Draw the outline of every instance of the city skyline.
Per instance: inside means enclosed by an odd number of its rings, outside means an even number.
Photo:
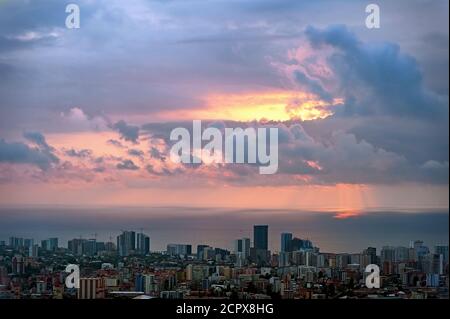
[[[0,240],[0,299],[110,299],[119,298],[148,299],[158,298],[167,299],[197,299],[213,297],[223,299],[357,299],[361,298],[394,299],[426,299],[431,298],[448,299],[448,279],[449,245],[437,245],[431,249],[421,240],[413,240],[406,246],[385,246],[378,252],[375,247],[368,247],[358,253],[341,253],[335,254],[323,251],[311,241],[298,238],[289,233],[280,233],[281,252],[277,253],[267,251],[268,225],[253,225],[254,244],[250,246],[250,238],[237,239],[234,252],[206,245],[198,245],[195,253],[190,244],[168,244],[165,252],[151,252],[148,245],[150,240],[145,234],[126,230],[117,236],[117,245],[90,240],[76,239],[69,241],[68,248],[58,247],[58,238],[43,240],[40,247],[30,239],[11,237],[8,244]],[[367,282],[372,275],[377,276],[378,283],[375,288]]]
[[[195,256],[200,259],[204,258],[202,254],[207,248],[212,248],[221,250],[224,248],[207,245],[206,241],[202,244],[193,245],[189,243],[167,243],[166,250],[158,251],[150,250],[150,241],[146,242],[146,248],[143,249],[138,242],[140,238],[151,238],[142,232],[137,232],[130,230],[123,230],[116,238],[117,246],[113,241],[105,242],[99,241],[95,238],[76,238],[69,240],[66,247],[58,245],[59,241],[57,237],[50,237],[35,244],[34,238],[10,237],[8,241],[0,240],[0,246],[16,249],[24,248],[29,250],[30,257],[36,257],[34,248],[38,247],[45,251],[56,251],[61,248],[66,249],[71,252],[76,256],[93,256],[102,251],[111,251],[116,252],[119,257],[126,257],[139,255],[143,256],[154,253],[163,253],[172,256],[180,256],[184,258]],[[229,254],[233,254],[244,253],[241,257],[248,258],[250,254],[245,253],[246,249],[265,250],[278,255],[300,251],[308,251],[323,254],[345,255],[358,254],[354,252],[345,252],[335,253],[324,251],[320,251],[320,247],[316,246],[308,239],[297,237],[295,234],[286,232],[280,233],[280,250],[276,251],[271,251],[260,246],[263,241],[267,242],[268,233],[266,232],[269,225],[253,225],[253,236],[259,240],[251,242],[250,238],[234,239],[235,246],[233,250],[222,250]],[[381,247],[379,254],[377,248],[370,246],[358,253],[376,256],[388,256],[386,252],[394,252],[396,253],[388,258],[406,258],[395,251],[405,249],[414,249],[417,254],[430,254],[432,251],[421,239],[410,240],[408,245],[393,245],[387,244]],[[441,243],[433,246],[433,253],[444,254],[444,258],[448,261],[448,244]],[[92,250],[90,243],[98,244]],[[240,242],[239,244],[235,241],[246,241],[247,243]],[[79,248],[77,244],[85,244]],[[289,244],[285,245],[288,237]],[[196,250],[192,249],[196,246]]]
[[[104,240],[107,235],[99,236],[98,232],[87,234],[80,234],[78,237],[67,240],[67,245],[58,247],[62,247],[71,249],[71,241],[87,242],[92,241],[104,244],[114,244],[118,252],[119,256],[128,256],[131,250],[138,254],[143,254],[151,252],[168,252],[171,245],[175,252],[181,249],[173,246],[180,245],[184,246],[189,245],[190,254],[194,254],[194,247],[203,247],[223,248],[232,252],[241,251],[245,251],[245,247],[268,251],[272,253],[279,253],[292,251],[293,247],[299,247],[292,244],[292,241],[299,240],[307,241],[311,246],[311,238],[302,236],[292,231],[286,230],[276,233],[275,231],[269,232],[270,225],[254,225],[245,232],[241,229],[242,238],[229,238],[226,246],[216,246],[210,242],[214,243],[214,239],[203,239],[203,241],[195,242],[184,241],[184,243],[174,243],[178,240],[169,240],[159,245],[159,249],[152,249],[151,242],[158,241],[158,237],[153,237],[150,231],[141,226],[138,231],[134,229],[124,230],[119,231],[121,234],[110,232],[108,240]],[[52,247],[58,246],[58,237],[46,238],[41,240],[27,236],[23,237],[10,236],[9,238],[0,238],[0,243],[11,243],[11,238],[20,239],[23,246],[27,246],[26,241],[30,247],[40,244],[41,248],[46,249],[47,246]],[[361,243],[363,247],[375,246],[378,250],[383,247],[392,246],[402,247],[399,243],[392,243],[386,242],[381,245],[372,245],[369,243]],[[433,246],[448,245],[448,238],[443,238],[431,244]],[[329,253],[356,253],[356,251],[347,251],[326,251]],[[417,238],[410,238],[409,244],[419,239]],[[339,238],[335,238],[331,240],[339,240]],[[268,244],[270,242],[270,250]],[[250,254],[248,250],[246,254]]]

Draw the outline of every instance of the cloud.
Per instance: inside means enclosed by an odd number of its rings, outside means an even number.
[[[326,91],[323,87],[323,86],[318,79],[313,79],[309,77],[303,72],[297,70],[297,71],[294,72],[294,76],[297,82],[301,84],[307,92],[311,92],[311,93],[315,94],[322,99],[328,102],[332,102],[332,98],[331,94]]]
[[[129,155],[137,157],[142,157],[144,156],[144,152],[140,150],[136,149],[129,149],[127,152]]]
[[[121,120],[112,125],[113,129],[119,132],[121,138],[125,140],[126,141],[132,142],[136,144],[138,143],[139,134],[139,130],[140,130],[138,126],[129,125],[123,120]]]
[[[54,154],[55,149],[47,143],[45,138],[43,134],[39,132],[24,132],[24,137],[29,141],[37,146],[39,150],[49,158],[50,158],[52,162],[57,163],[59,162],[59,158]]]
[[[448,169],[449,165],[449,163],[448,162],[442,163],[439,162],[434,160],[430,160],[426,162],[425,162],[422,167],[425,169],[439,170],[442,169]]]
[[[43,134],[38,132],[25,132],[24,135],[25,138],[31,142],[45,149],[51,149],[49,145],[47,143],[45,138]]]
[[[38,166],[41,170],[48,170],[52,165],[58,163],[58,158],[46,150],[35,148],[30,147],[26,144],[19,142],[8,143],[4,139],[0,139],[0,162],[3,162],[17,164],[30,164]]]
[[[76,150],[72,148],[73,149],[66,150],[65,153],[66,155],[71,157],[86,158],[91,156],[92,155],[92,151],[88,149],[84,149]]]
[[[146,171],[152,175],[157,176],[170,176],[181,175],[183,172],[184,171],[180,168],[178,168],[171,170],[166,167],[161,167],[158,169],[153,165],[150,164],[146,166]]]
[[[110,139],[106,142],[109,144],[115,146],[119,148],[125,148],[125,147],[120,141],[112,139]]]
[[[308,131],[300,120],[282,123],[237,122],[229,121],[224,122],[218,127],[255,127],[277,127],[279,134],[279,166],[277,174],[270,176],[270,180],[259,175],[256,165],[239,165],[235,164],[225,165],[186,165],[174,166],[181,169],[176,173],[180,176],[184,175],[199,179],[208,178],[212,180],[222,180],[239,185],[280,185],[311,184],[334,184],[345,183],[368,184],[395,184],[408,182],[419,183],[444,184],[448,182],[448,166],[439,162],[430,162],[425,165],[414,158],[411,159],[393,150],[387,150],[360,138],[355,134],[345,130],[331,127],[331,131],[320,135],[312,135],[309,131],[315,132],[314,126],[309,122],[320,123],[320,128],[333,122],[326,120],[308,121]],[[166,143],[164,147],[153,154],[152,158],[166,158],[172,142],[167,138],[171,127],[186,127],[189,131],[192,124],[188,122],[179,123],[149,124],[144,126],[149,134],[156,134]],[[147,170],[152,174],[169,176],[174,169],[173,162],[158,162],[158,171],[152,164]],[[205,121],[201,123],[204,128],[215,124]],[[436,170],[426,170],[425,167],[436,168]]]
[[[303,44],[292,57],[286,69],[294,77],[300,72],[304,72],[303,82],[322,85],[326,82],[327,92],[335,98],[341,98],[344,103],[324,106],[334,115],[320,120],[302,122],[302,126],[318,141],[329,143],[330,137],[340,131],[355,137],[357,141],[364,141],[375,148],[403,157],[408,164],[394,172],[391,177],[396,180],[441,183],[449,179],[445,177],[422,170],[420,165],[432,159],[442,163],[448,162],[449,141],[448,136],[448,95],[442,95],[429,89],[424,81],[423,68],[414,57],[402,50],[398,44],[377,41],[365,42],[343,25],[335,25],[320,29],[310,26],[305,31],[307,43]],[[326,72],[310,72],[312,70],[326,70]],[[314,91],[314,85],[310,85],[309,90]]]
[[[447,114],[446,100],[431,92],[424,87],[423,78],[421,71],[416,59],[409,55],[401,53],[399,45],[385,42],[372,44],[362,42],[343,25],[328,26],[324,29],[318,29],[310,26],[304,31],[313,49],[320,51],[326,47],[335,49],[327,58],[328,63],[338,83],[338,89],[333,93],[345,96],[347,103],[343,108],[344,116],[359,115],[385,115],[409,117],[416,117],[436,119]]]
[[[61,118],[66,130],[77,131],[105,131],[108,127],[108,121],[102,116],[91,116],[86,114],[84,110],[78,107],[72,107],[69,111],[61,113]]]
[[[443,162],[439,162],[434,160],[430,160],[426,162],[419,168],[418,173],[422,175],[425,182],[431,183],[435,183],[437,181],[445,185],[449,183],[449,162],[447,161]]]
[[[168,154],[163,154],[165,153],[159,150],[159,149],[155,147],[151,147],[150,152],[151,157],[159,160],[164,161],[166,160],[166,155]]]
[[[133,161],[128,159],[126,160],[124,160],[116,165],[116,168],[120,170],[137,170],[140,168],[136,165],[135,165]]]

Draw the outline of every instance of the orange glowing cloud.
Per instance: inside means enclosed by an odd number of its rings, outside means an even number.
[[[305,161],[307,165],[319,171],[321,171],[323,169],[322,165],[321,167],[317,161],[306,160],[308,161]]]
[[[184,119],[225,120],[245,121],[262,120],[285,121],[295,119],[309,120],[325,118],[333,114],[328,108],[329,103],[321,100],[314,95],[306,92],[288,91],[272,91],[270,92],[239,93],[233,94],[211,94],[206,96],[205,101],[206,106],[201,108],[186,110],[169,111],[158,114],[159,119],[173,120]],[[332,104],[338,104],[342,103],[342,99],[335,99]]]

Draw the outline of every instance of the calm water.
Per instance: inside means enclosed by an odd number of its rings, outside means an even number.
[[[54,236],[60,238],[60,245],[66,246],[69,239],[81,237],[92,238],[96,235],[98,240],[107,241],[110,237],[114,240],[121,230],[142,230],[151,236],[151,250],[164,250],[168,243],[189,243],[193,245],[202,244],[231,249],[233,240],[242,237],[252,237],[252,225],[257,224],[268,224],[270,249],[278,252],[280,245],[280,232],[290,231],[297,237],[308,238],[323,251],[332,252],[359,252],[370,245],[379,248],[384,245],[408,245],[411,240],[421,239],[431,247],[437,244],[448,244],[449,232],[449,211],[411,212],[390,212],[386,211],[359,213],[352,217],[343,219],[337,218],[335,213],[325,212],[307,212],[278,210],[240,210],[173,207],[160,208],[98,208],[94,209],[54,208],[28,208],[0,209],[0,240],[7,240],[9,236],[19,236],[39,240]]]

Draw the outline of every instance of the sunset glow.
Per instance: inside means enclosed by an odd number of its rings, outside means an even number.
[[[138,206],[169,205],[209,207],[308,209],[339,212],[335,218],[352,217],[375,207],[405,208],[448,207],[448,84],[443,69],[430,66],[448,64],[447,54],[427,55],[440,31],[438,23],[406,33],[400,29],[369,30],[354,16],[343,16],[339,23],[332,23],[316,9],[300,17],[308,8],[297,8],[300,2],[290,2],[283,13],[238,10],[235,2],[217,1],[220,10],[212,10],[209,3],[176,1],[172,3],[138,1],[128,4],[114,1],[111,7],[81,0],[87,8],[82,28],[75,30],[65,28],[60,19],[26,27],[4,15],[2,20],[13,25],[2,29],[0,38],[7,39],[0,53],[0,88],[2,104],[0,108],[0,205],[36,204]],[[176,141],[169,137],[175,128],[182,128],[191,135],[193,120],[201,120],[203,129],[214,128],[222,137],[226,128],[273,129],[277,132],[276,171],[271,177],[259,174],[263,163],[258,154],[258,163],[218,163],[207,159],[202,162],[171,160],[170,151]],[[211,141],[203,138],[199,146],[189,140],[188,158],[204,158],[201,148]],[[26,16],[28,3],[8,1],[2,4]],[[296,23],[294,29],[285,27],[291,17]],[[117,17],[122,23],[110,23],[106,17]],[[102,50],[93,50],[100,38]],[[225,151],[217,150],[217,156],[223,159]],[[252,1],[249,8],[261,9]]]
[[[332,115],[332,111],[327,109],[328,104],[318,99],[312,94],[289,91],[283,91],[279,92],[272,92],[233,94],[215,94],[209,95],[205,98],[206,106],[201,108],[184,111],[170,112],[161,112],[157,118],[174,120],[185,119],[231,120],[238,121],[259,121],[263,120],[278,121],[285,121],[294,119],[311,120],[322,119]],[[332,104],[343,104],[343,99],[335,99]]]

